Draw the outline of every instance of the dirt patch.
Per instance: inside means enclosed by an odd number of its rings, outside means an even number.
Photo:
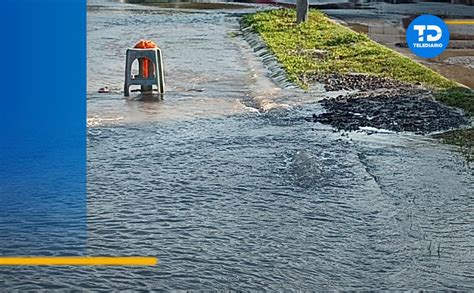
[[[328,124],[339,130],[352,131],[360,129],[362,127],[371,127],[399,132],[404,131],[413,132],[419,134],[424,134],[457,128],[469,123],[469,120],[459,111],[441,104],[431,99],[430,94],[418,89],[397,90],[381,90],[369,93],[356,93],[331,99],[325,99],[320,102],[328,112],[318,115],[314,115],[305,119],[308,121]]]

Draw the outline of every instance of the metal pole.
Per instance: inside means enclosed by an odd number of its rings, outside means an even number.
[[[309,2],[309,0],[296,0],[297,21],[297,23],[306,22],[308,18]]]

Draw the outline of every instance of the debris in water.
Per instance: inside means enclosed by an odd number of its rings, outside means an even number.
[[[99,89],[98,92],[99,93],[110,93],[110,89],[106,86],[104,87]]]

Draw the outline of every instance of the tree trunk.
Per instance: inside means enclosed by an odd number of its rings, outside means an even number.
[[[309,0],[296,0],[297,21],[297,23],[299,23],[307,21],[308,17],[309,4]]]

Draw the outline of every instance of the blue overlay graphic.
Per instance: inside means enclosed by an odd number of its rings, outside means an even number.
[[[0,255],[78,255],[83,253],[86,239],[86,35],[86,0],[8,0],[3,2],[0,11],[0,27],[2,39],[0,50],[2,61],[1,79],[0,134]]]

